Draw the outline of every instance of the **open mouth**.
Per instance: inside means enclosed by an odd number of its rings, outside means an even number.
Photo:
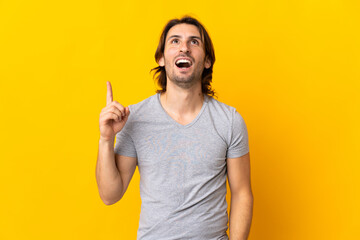
[[[188,59],[181,58],[179,59],[175,62],[175,64],[178,68],[185,69],[190,68],[192,66],[192,62]]]

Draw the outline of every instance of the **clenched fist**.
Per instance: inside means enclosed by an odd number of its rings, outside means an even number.
[[[107,95],[106,106],[101,110],[99,123],[100,131],[100,139],[108,141],[113,141],[117,133],[121,131],[125,124],[130,114],[129,107],[124,107],[119,103],[117,101],[113,101],[113,97],[111,83],[107,80]]]

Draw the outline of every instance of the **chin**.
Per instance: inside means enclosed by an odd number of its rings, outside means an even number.
[[[173,83],[178,86],[184,89],[188,89],[195,85],[199,81],[197,81],[193,78],[176,78],[172,80]]]

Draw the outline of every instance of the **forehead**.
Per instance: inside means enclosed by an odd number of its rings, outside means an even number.
[[[184,38],[186,38],[190,36],[196,36],[200,38],[201,38],[201,36],[198,27],[194,25],[190,24],[182,23],[184,24],[178,24],[172,27],[168,32],[166,39],[174,35],[178,35]]]

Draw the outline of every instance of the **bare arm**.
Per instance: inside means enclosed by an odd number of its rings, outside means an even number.
[[[100,121],[99,119],[100,134],[99,147],[96,168],[96,177],[99,193],[101,198],[105,204],[110,205],[115,203],[121,199],[125,192],[136,168],[136,158],[117,155],[114,154],[114,143],[115,135],[123,129],[130,114],[129,107],[124,107],[119,103],[113,100],[112,90],[110,82],[107,82],[107,94],[106,107],[103,108],[100,114]]]
[[[110,205],[115,203],[121,199],[126,191],[134,172],[136,168],[136,158],[118,155],[119,154],[114,154],[114,141],[107,141],[100,139],[99,142],[99,148],[96,169],[96,177],[99,193],[102,200],[106,205]]]
[[[252,218],[253,206],[253,196],[251,188],[250,175],[250,160],[249,153],[245,154],[245,155],[238,158],[227,159],[227,166],[228,178],[231,194],[230,221],[229,219],[230,240],[247,240],[249,235]]]

